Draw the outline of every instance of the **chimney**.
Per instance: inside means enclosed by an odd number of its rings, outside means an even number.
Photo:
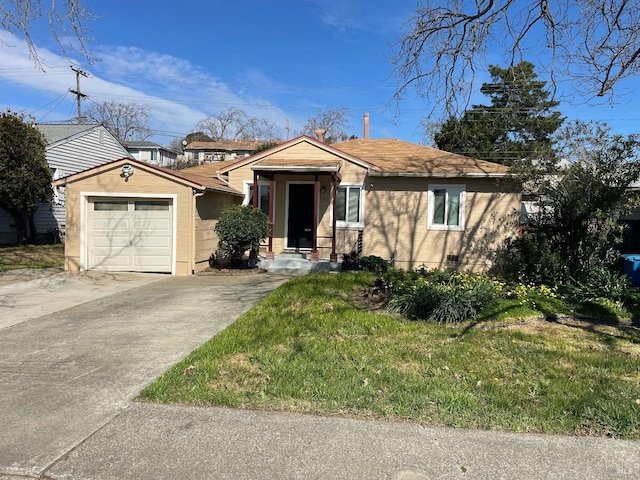
[[[369,139],[369,113],[364,113],[364,139]]]
[[[326,134],[326,130],[324,129],[318,129],[316,130],[315,131],[317,140],[322,143],[324,143],[325,142],[324,137],[325,132]]]

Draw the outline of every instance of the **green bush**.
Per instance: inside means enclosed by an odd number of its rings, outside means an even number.
[[[386,289],[389,299],[387,303],[388,310],[394,313],[399,313],[411,319],[427,319],[442,324],[458,323],[475,317],[482,310],[497,300],[498,291],[494,283],[482,276],[448,270],[432,270],[420,269],[415,272],[401,272],[392,270],[384,277]]]
[[[566,264],[561,255],[552,250],[545,236],[534,232],[526,232],[520,237],[507,239],[497,256],[494,271],[508,280],[522,283],[540,285],[558,285],[566,282],[568,278],[568,272]]]
[[[235,205],[226,209],[222,212],[219,220],[214,229],[219,238],[219,247],[225,258],[229,260],[232,264],[237,265],[241,263],[244,253],[248,250],[258,251],[261,242],[266,239],[269,229],[269,221],[267,215],[259,209],[249,206]]]
[[[360,257],[360,262],[362,269],[376,274],[383,274],[387,272],[391,266],[390,262],[378,256],[372,255],[367,256]]]

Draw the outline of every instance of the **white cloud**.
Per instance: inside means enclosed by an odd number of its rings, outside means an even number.
[[[87,101],[99,103],[105,101],[134,102],[148,106],[150,111],[150,126],[153,130],[181,134],[189,133],[199,120],[210,114],[232,107],[242,109],[251,116],[267,119],[284,127],[286,115],[283,111],[268,101],[253,93],[249,85],[243,93],[235,92],[228,84],[185,59],[132,47],[117,46],[109,47],[95,47],[95,55],[101,61],[86,70],[90,74],[88,78],[81,78],[81,91],[89,96]],[[12,35],[0,30],[0,65],[11,67],[0,67],[0,82],[8,84],[10,88],[0,89],[0,104],[26,106],[27,113],[40,110],[42,102],[52,100],[62,95],[75,85],[75,74],[69,67],[70,61],[43,48],[38,48],[38,52],[46,66],[45,71],[35,68],[34,63],[29,57],[26,43]],[[69,93],[57,119],[68,118],[71,104],[76,99]],[[161,143],[168,143],[172,135],[159,135],[154,138]],[[17,91],[32,91],[31,98],[27,95],[18,98]]]

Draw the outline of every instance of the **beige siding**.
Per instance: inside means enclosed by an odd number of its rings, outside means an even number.
[[[240,203],[242,199],[237,196],[233,196],[217,192],[208,192],[204,195],[196,198],[196,208],[194,213],[195,229],[195,270],[200,271],[208,267],[208,262],[211,255],[218,247],[219,240],[214,230],[216,224],[222,211],[233,204]]]
[[[176,246],[175,271],[176,275],[190,275],[193,269],[192,241],[193,221],[191,188],[158,175],[134,167],[134,174],[126,183],[120,175],[119,167],[76,181],[67,185],[67,200],[66,223],[67,229],[65,245],[65,269],[76,271],[80,270],[81,247],[80,243],[82,223],[81,214],[81,193],[85,192],[109,194],[128,194],[132,196],[155,195],[176,195],[176,201],[173,207],[176,212],[176,223],[174,227],[176,234]]]
[[[432,268],[452,267],[475,271],[485,270],[491,265],[496,248],[506,237],[517,234],[520,197],[519,193],[498,193],[508,187],[493,180],[451,179],[439,182],[432,179],[420,178],[373,178],[367,186],[365,197],[365,227],[363,243],[363,255],[377,255],[388,259],[395,255],[396,266],[403,268],[415,268],[422,265]],[[443,231],[427,229],[428,185],[437,184],[466,184],[465,219],[465,231]],[[458,262],[447,261],[447,255],[458,255]]]
[[[285,244],[287,213],[287,183],[292,182],[314,182],[314,174],[299,175],[285,174],[275,174],[276,188],[275,205],[273,231],[273,250],[276,254],[284,250]],[[330,174],[322,172],[319,176],[321,190],[319,200],[318,244],[320,256],[327,259],[331,251],[331,190],[332,186]],[[288,149],[276,152],[277,159],[290,158],[293,164],[300,159],[321,161],[331,159],[337,162],[339,158],[332,154],[307,143],[299,143]],[[367,169],[342,159],[340,174],[343,182],[361,184],[365,181]],[[242,192],[244,183],[253,181],[252,164],[247,164],[232,170],[228,174],[228,182]],[[337,248],[336,252],[348,252],[357,236],[357,231],[342,229],[336,233],[337,244],[344,247]],[[265,157],[264,162],[268,164],[270,157]]]

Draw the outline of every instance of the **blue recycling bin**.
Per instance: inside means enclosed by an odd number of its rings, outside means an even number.
[[[640,287],[640,254],[626,254],[622,256],[624,260],[624,272],[633,287]]]

